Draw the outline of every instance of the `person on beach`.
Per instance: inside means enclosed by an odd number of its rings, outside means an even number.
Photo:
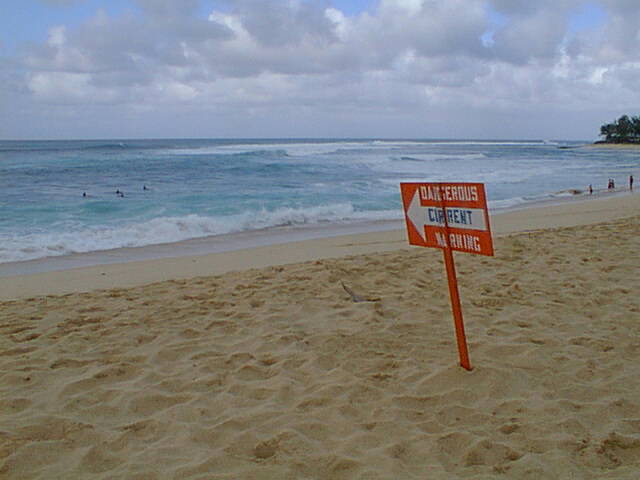
[[[593,191],[592,184],[589,184],[588,190],[590,195],[594,194],[593,193]]]
[[[633,184],[634,180],[633,175],[630,175],[629,180],[629,186],[631,192],[633,189]]]

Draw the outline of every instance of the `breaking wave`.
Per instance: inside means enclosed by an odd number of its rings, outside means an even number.
[[[196,238],[279,227],[290,227],[342,222],[393,219],[397,212],[393,211],[364,212],[355,210],[351,203],[345,203],[304,208],[281,208],[271,211],[266,210],[250,211],[235,215],[212,217],[193,214],[177,217],[160,217],[141,223],[118,226],[89,228],[79,231],[63,231],[16,236],[6,235],[0,238],[0,263],[29,260],[46,257],[132,247],[139,247],[167,243],[172,243]]]

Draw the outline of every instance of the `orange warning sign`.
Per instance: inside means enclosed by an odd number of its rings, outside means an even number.
[[[484,255],[493,256],[493,247],[484,185],[480,183],[400,183],[409,242],[413,245],[446,249]]]
[[[401,192],[407,228],[409,243],[417,246],[442,248],[449,286],[450,297],[461,367],[472,370],[468,352],[454,262],[452,250],[491,256],[494,254],[484,185],[479,183],[400,183]]]

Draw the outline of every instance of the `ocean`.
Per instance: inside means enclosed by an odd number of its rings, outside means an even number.
[[[318,236],[337,227],[371,226],[403,219],[399,183],[405,181],[446,182],[484,182],[492,212],[575,196],[570,190],[585,191],[590,183],[596,191],[606,190],[608,178],[613,178],[618,186],[627,188],[629,174],[640,173],[640,150],[593,148],[584,142],[333,139],[165,139],[155,140],[34,141],[0,141],[0,264],[76,254],[214,238],[231,234],[260,235],[272,233],[281,240],[296,232],[312,231]]]

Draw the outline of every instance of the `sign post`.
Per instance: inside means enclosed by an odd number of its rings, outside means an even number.
[[[453,254],[453,250],[483,255],[494,256],[484,185],[479,183],[400,183],[409,244],[442,249],[447,275],[452,310],[456,332],[456,336],[461,366],[467,370],[472,370],[469,358]]]

